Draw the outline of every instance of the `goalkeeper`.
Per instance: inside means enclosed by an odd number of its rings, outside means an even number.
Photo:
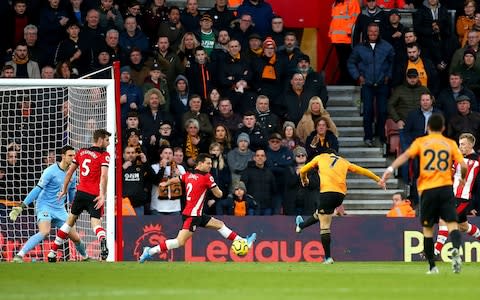
[[[32,249],[37,245],[50,233],[51,225],[58,227],[62,226],[66,222],[68,215],[65,206],[65,198],[57,201],[57,195],[62,187],[64,182],[65,175],[75,155],[74,147],[69,146],[64,146],[61,151],[62,160],[46,168],[43,173],[36,187],[29,193],[20,206],[13,208],[9,215],[11,221],[15,221],[25,208],[36,199],[36,212],[39,232],[29,238],[22,248],[14,257],[13,262],[23,262],[23,257]],[[78,253],[85,259],[88,259],[84,243],[82,243],[78,234],[75,230],[71,230],[69,234],[70,239],[74,242]],[[68,201],[73,200],[75,192],[75,178],[73,178],[69,186]]]

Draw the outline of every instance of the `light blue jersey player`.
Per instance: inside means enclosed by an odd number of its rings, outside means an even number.
[[[50,232],[51,226],[59,227],[63,225],[68,218],[68,214],[65,208],[65,201],[73,201],[75,193],[75,177],[72,177],[68,190],[68,196],[58,199],[58,195],[63,185],[66,173],[75,155],[74,147],[69,146],[64,146],[61,152],[62,160],[46,168],[43,173],[36,187],[29,193],[20,206],[13,208],[9,215],[11,220],[15,221],[22,211],[35,200],[36,208],[36,213],[39,232],[31,237],[29,239],[15,256],[13,262],[23,262],[23,258],[26,254],[43,240]],[[73,241],[78,252],[84,259],[88,258],[85,247],[75,229],[69,232],[69,238]]]

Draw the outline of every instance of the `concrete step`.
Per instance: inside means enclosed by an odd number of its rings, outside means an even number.
[[[351,158],[379,158],[383,157],[383,148],[371,147],[373,148],[367,147],[340,147],[339,151],[341,155],[348,159]]]
[[[367,189],[350,189],[347,194],[346,200],[387,200],[391,201],[391,194],[398,192],[403,192],[403,189],[388,189],[385,191],[376,186],[376,183],[372,182],[372,187]]]
[[[373,189],[376,185],[376,183],[370,179],[365,177],[361,178],[358,178],[348,179],[347,183],[348,187],[348,189],[352,191],[356,189],[368,188],[372,187]],[[399,189],[400,187],[400,182],[398,179],[392,178],[394,179],[388,179],[387,182],[387,188],[390,189]]]
[[[341,147],[361,147],[365,146],[363,139],[363,137],[344,137],[340,135],[340,136],[338,139],[339,143]]]
[[[386,168],[387,167],[370,167],[372,168],[367,168],[375,174],[380,177],[382,176]],[[360,178],[366,178],[365,176],[350,172],[349,172],[347,176],[347,183],[349,179]],[[358,165],[362,166],[363,168],[363,166],[360,161],[358,164]]]
[[[350,107],[356,106],[356,104],[355,97],[352,97],[352,95],[340,96],[334,96],[334,98],[331,98],[330,94],[329,96],[329,100],[327,104],[327,110],[330,110],[331,107],[338,107],[338,106],[342,107],[347,106],[352,106]]]
[[[339,134],[342,137],[362,137],[362,141],[363,140],[364,132],[363,127],[340,127],[342,128],[338,128]]]
[[[346,211],[347,210],[369,209],[382,210],[389,210],[392,205],[392,200],[390,199],[381,199],[379,200],[345,200],[343,203]]]
[[[358,157],[351,157],[353,158],[348,158],[349,161],[358,165],[362,167],[370,169],[373,168],[380,168],[384,167],[384,168],[388,167],[387,159],[383,157],[372,157],[368,158]]]
[[[327,88],[328,93],[334,95],[338,95],[343,93],[345,94],[360,93],[360,87],[358,86],[348,86],[332,85],[328,85]]]
[[[349,116],[343,117],[335,116],[337,117],[332,117],[332,119],[337,127],[362,127],[363,129],[363,117],[359,116]]]
[[[334,107],[328,107],[328,111],[334,120],[335,120],[336,117],[354,117],[359,116],[359,109],[358,107],[348,106],[340,107],[342,106],[336,106]]]

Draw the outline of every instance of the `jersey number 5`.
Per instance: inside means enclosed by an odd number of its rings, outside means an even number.
[[[90,169],[88,165],[91,161],[90,159],[85,159],[82,164],[81,167],[81,174],[82,176],[86,176],[90,173]]]
[[[441,150],[437,152],[434,151],[430,149],[424,151],[423,155],[428,159],[428,161],[425,165],[424,170],[429,171],[434,171],[436,170],[445,171],[448,169],[449,163],[449,152],[445,150]]]

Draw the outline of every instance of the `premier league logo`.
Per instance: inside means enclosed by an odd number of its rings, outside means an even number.
[[[135,246],[133,256],[138,260],[143,251],[143,247],[152,247],[158,245],[161,241],[165,241],[167,239],[160,224],[153,224],[149,225],[143,227],[143,234],[136,239]],[[169,252],[164,252],[154,256],[154,260],[170,261],[173,260],[173,251],[167,251]]]

